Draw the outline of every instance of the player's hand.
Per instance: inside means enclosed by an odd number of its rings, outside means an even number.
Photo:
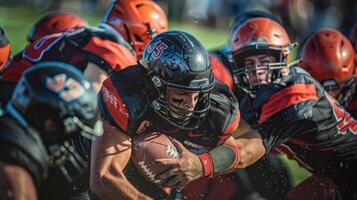
[[[161,165],[169,166],[169,169],[157,175],[156,179],[160,181],[162,187],[166,187],[175,188],[180,190],[186,186],[190,182],[199,178],[203,176],[203,171],[201,162],[198,157],[198,156],[192,153],[185,148],[179,141],[173,140],[173,143],[181,154],[179,158],[174,158],[156,159],[155,162],[156,164]]]

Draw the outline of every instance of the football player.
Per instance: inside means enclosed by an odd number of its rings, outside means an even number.
[[[73,192],[81,189],[74,187],[74,183],[81,178],[85,171],[85,162],[80,155],[82,148],[75,138],[82,137],[89,139],[102,134],[102,125],[97,107],[96,94],[91,84],[80,71],[69,65],[57,62],[43,62],[26,71],[18,83],[11,99],[1,114],[0,121],[0,172],[1,176],[0,183],[0,199],[45,199],[69,199]],[[52,190],[48,190],[49,185],[60,187],[61,193],[52,194]]]
[[[219,194],[221,199],[230,199],[235,194],[221,193],[205,193],[208,180],[219,180],[219,177],[229,177],[229,175],[219,176],[234,170],[239,161],[239,149],[231,135],[238,125],[240,117],[237,100],[226,86],[215,82],[211,69],[208,54],[200,42],[188,33],[180,31],[168,31],[157,35],[144,50],[143,58],[140,64],[111,74],[104,82],[99,95],[99,105],[104,123],[104,134],[102,138],[93,141],[92,146],[90,189],[97,198],[104,199],[146,199],[153,198],[158,199],[169,198],[163,190],[140,175],[130,158],[132,153],[131,144],[137,135],[161,132],[173,137],[186,147],[179,145],[180,159],[156,160],[158,165],[170,166],[170,170],[154,178],[161,181],[161,186],[176,189],[170,194],[173,199],[179,196],[190,199],[212,199]],[[217,185],[225,182],[216,181]]]
[[[92,27],[81,27],[70,29],[64,32],[47,35],[30,44],[26,47],[14,57],[8,68],[4,71],[2,80],[11,82],[15,82],[19,80],[24,70],[30,68],[33,64],[44,61],[58,61],[68,63],[74,65],[79,69],[84,72],[94,85],[95,89],[98,91],[106,76],[113,71],[118,70],[137,63],[136,57],[124,46],[120,45],[115,37],[103,29]]]
[[[344,199],[357,199],[356,192],[352,187],[356,184],[356,177],[354,172],[357,162],[357,139],[356,135],[357,127],[356,121],[339,105],[335,99],[328,95],[320,84],[301,68],[291,66],[292,64],[289,60],[291,49],[291,44],[287,33],[281,25],[267,18],[253,18],[238,28],[231,40],[232,55],[235,65],[233,71],[237,85],[247,92],[246,98],[241,101],[242,123],[247,123],[252,126],[235,141],[241,149],[239,167],[243,168],[250,165],[276,147],[287,153],[288,157],[296,159],[299,163],[314,174],[314,178],[308,183],[304,182],[301,190],[295,195],[311,194],[310,199],[321,199],[323,195],[334,194],[327,198],[335,198],[337,193],[329,191],[328,193],[318,188],[329,190],[333,187],[325,188],[320,185],[329,185],[326,179],[331,180],[337,185]],[[296,195],[295,199],[300,199]]]
[[[355,53],[353,47],[347,38],[340,32],[334,29],[322,29],[310,35],[306,40],[301,51],[301,67],[311,74],[317,81],[319,81],[326,91],[332,96],[338,100],[340,104],[346,108],[353,117],[356,117],[357,111],[357,99],[355,98],[356,76]]]
[[[166,14],[158,4],[151,0],[117,0],[112,2],[107,10],[102,22],[99,27],[107,30],[115,35],[119,38],[122,38],[129,43],[134,50],[139,60],[142,57],[143,51],[146,46],[151,40],[154,36],[160,33],[168,30],[168,22]]]
[[[65,11],[53,11],[46,14],[42,17],[31,27],[30,31],[27,36],[27,40],[31,43],[47,35],[63,32],[67,30],[67,29],[79,27],[87,27],[88,23],[83,19],[79,16],[73,13]]]
[[[244,170],[241,169],[237,170],[239,190],[237,198],[242,199],[255,198],[259,198],[258,195],[268,199],[282,199],[292,187],[288,171],[281,159],[276,154],[276,153],[266,155],[255,164]],[[231,71],[233,67],[230,65],[234,65],[228,41],[228,43],[225,47],[216,49],[210,51],[210,58],[212,69],[216,80],[218,80],[226,84],[233,92],[238,100],[239,102],[244,96],[245,92],[234,86],[233,76]],[[279,20],[269,13],[257,10],[253,10],[251,11],[247,11],[236,17],[232,21],[230,27],[230,35],[233,36],[236,30],[249,19],[260,17],[265,17],[279,23]],[[243,131],[243,127],[240,127],[240,131]]]

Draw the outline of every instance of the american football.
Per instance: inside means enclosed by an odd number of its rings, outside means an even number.
[[[179,153],[174,145],[173,146],[172,140],[170,137],[158,132],[155,132],[150,134],[146,134],[142,136],[136,137],[133,141],[133,148],[132,146],[133,152],[132,159],[139,172],[148,180],[153,182],[159,184],[160,180],[156,180],[155,177],[157,174],[166,170],[167,170],[167,167],[160,165],[155,165],[155,159],[168,158],[179,158]]]

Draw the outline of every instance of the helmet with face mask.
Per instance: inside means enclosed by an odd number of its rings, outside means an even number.
[[[239,26],[232,36],[230,45],[233,58],[235,64],[232,71],[234,77],[234,81],[237,87],[242,89],[254,97],[256,90],[267,83],[269,83],[287,73],[288,71],[288,64],[290,51],[292,46],[288,35],[284,28],[277,22],[268,18],[258,17],[247,20],[246,22]],[[274,62],[264,63],[259,65],[249,66],[245,64],[245,59],[250,56],[254,56],[255,55],[263,55],[272,56],[275,60]],[[261,72],[265,74],[265,79],[262,84],[258,83],[252,84],[252,79],[258,80]]]
[[[174,126],[179,128],[188,130],[197,128],[205,118],[208,112],[210,106],[209,97],[210,92],[214,85],[214,79],[211,68],[208,53],[200,42],[190,34],[180,31],[169,31],[160,34],[154,38],[145,49],[141,63],[148,71],[147,83],[148,87],[147,96],[148,101],[158,115]],[[189,111],[178,107],[168,102],[167,97],[167,93],[169,89],[185,92],[196,92],[199,94],[197,103],[193,111]]]
[[[301,66],[317,80],[320,82],[329,93],[336,97],[339,102],[347,106],[351,99],[354,91],[355,83],[355,53],[353,47],[346,37],[342,35],[339,31],[332,29],[322,29],[313,34],[307,39],[302,48],[301,56],[302,60]]]
[[[80,71],[70,65],[58,62],[43,62],[31,68],[25,72],[15,88],[12,98],[6,108],[9,114],[15,118],[23,127],[31,127],[38,131],[49,155],[50,167],[57,168],[61,171],[68,181],[73,182],[83,175],[87,169],[87,164],[79,154],[73,144],[73,138],[80,137],[90,138],[102,135],[102,125],[97,107],[96,94],[91,84]]]

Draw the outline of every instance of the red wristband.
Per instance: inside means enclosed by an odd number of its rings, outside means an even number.
[[[199,158],[201,162],[203,170],[203,173],[205,177],[212,177],[213,175],[213,162],[211,157],[209,153],[206,153],[198,155]]]

